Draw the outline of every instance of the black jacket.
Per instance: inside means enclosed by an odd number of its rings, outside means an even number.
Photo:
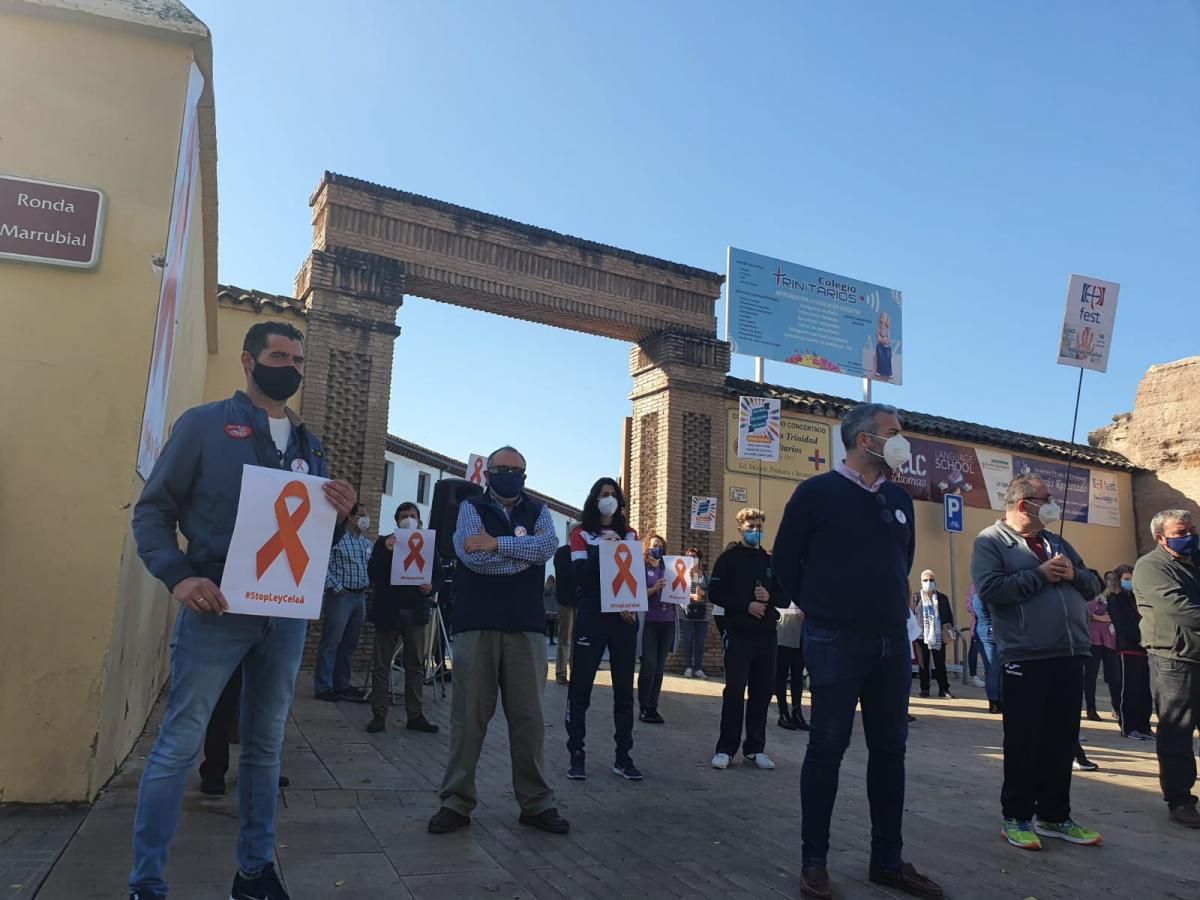
[[[725,630],[756,632],[774,632],[779,620],[778,608],[787,608],[792,600],[784,591],[775,575],[770,554],[765,550],[739,543],[730,546],[717,559],[710,574],[708,600],[725,610],[724,625]],[[771,594],[766,614],[760,619],[753,616],[748,611],[750,603],[754,601],[754,591],[757,586],[763,587]]]
[[[429,622],[431,605],[441,584],[440,561],[436,554],[434,560],[433,590],[429,595],[422,594],[417,586],[395,586],[390,583],[393,552],[387,548],[386,542],[390,534],[377,538],[368,563],[368,573],[373,586],[373,596],[370,619],[377,629],[385,631],[396,631],[405,625],[424,625]]]
[[[553,566],[556,583],[556,599],[559,607],[575,607],[577,603],[574,566],[571,557],[571,547],[565,544],[557,549],[553,558]]]
[[[1145,649],[1141,646],[1140,625],[1141,615],[1138,611],[1135,598],[1132,592],[1120,591],[1114,594],[1108,594],[1104,596],[1109,616],[1115,632],[1115,648],[1117,652],[1136,653],[1145,656]]]

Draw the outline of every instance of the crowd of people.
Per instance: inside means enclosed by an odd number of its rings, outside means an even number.
[[[737,512],[738,537],[707,567],[698,548],[689,548],[691,594],[681,606],[663,600],[667,541],[658,533],[639,538],[618,480],[598,478],[564,547],[546,506],[525,490],[526,460],[514,447],[501,447],[487,458],[487,490],[462,502],[453,539],[453,677],[448,755],[430,833],[446,834],[468,826],[478,801],[475,771],[498,698],[507,721],[518,823],[557,835],[570,831],[546,774],[543,707],[551,646],[555,646],[555,682],[566,687],[566,778],[587,779],[587,714],[603,659],[608,658],[614,726],[613,775],[633,782],[645,777],[633,760],[635,681],[639,722],[664,726],[662,687],[669,652],[679,643],[685,677],[703,679],[709,622],[719,631],[725,680],[711,766],[726,770],[738,755],[755,770],[776,768],[766,751],[768,713],[775,698],[780,729],[809,732],[800,778],[801,892],[814,900],[833,897],[828,862],[841,763],[860,712],[868,755],[867,790],[871,820],[868,878],[875,883],[919,897],[940,898],[944,891],[904,857],[902,833],[913,665],[921,695],[952,699],[946,653],[961,637],[953,606],[933,570],[922,570],[915,594],[908,589],[917,553],[914,502],[890,477],[910,456],[896,409],[863,403],[847,412],[839,428],[846,454],[833,471],[802,481],[786,505],[771,552],[766,549],[766,515],[753,507]],[[1134,741],[1154,741],[1170,821],[1197,829],[1193,735],[1200,722],[1200,547],[1190,512],[1166,509],[1152,519],[1153,551],[1100,577],[1054,527],[1061,512],[1043,480],[1022,474],[1008,485],[1003,516],[977,536],[972,551],[968,667],[1004,726],[1000,832],[1013,847],[1040,850],[1043,839],[1099,845],[1102,836],[1071,817],[1071,770],[1092,767],[1081,750],[1080,719],[1101,720],[1094,689],[1102,672],[1121,734]],[[242,466],[255,465],[328,476],[321,443],[286,406],[303,375],[303,335],[287,324],[268,322],[250,328],[242,355],[247,387],[228,400],[187,411],[177,423],[134,511],[134,533],[142,560],[179,602],[164,720],[142,777],[135,820],[130,900],[166,898],[165,866],[191,769],[203,748],[202,789],[222,792],[231,730],[240,732],[237,864],[230,900],[287,900],[273,861],[281,750],[304,644],[305,620],[230,614],[219,585],[233,530]],[[426,640],[442,576],[416,586],[390,585],[395,534],[371,540],[352,485],[330,479],[323,490],[336,515],[313,691],[322,702],[358,696],[349,674],[372,590],[371,734],[386,730],[396,661],[404,669],[406,729],[435,734],[421,707]],[[641,539],[649,601],[643,614],[603,611],[600,546]],[[408,502],[394,510],[396,529],[422,528],[420,509]],[[801,709],[807,677],[810,716]]]

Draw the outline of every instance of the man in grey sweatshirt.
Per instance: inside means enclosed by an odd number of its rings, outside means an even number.
[[[1022,849],[1041,849],[1040,836],[1082,844],[1100,844],[1101,835],[1074,822],[1070,816],[1070,784],[1073,760],[1078,743],[1084,662],[1091,652],[1087,624],[1087,599],[1096,595],[1101,587],[1072,546],[1048,528],[1060,518],[1058,507],[1045,483],[1034,474],[1014,477],[1005,496],[1005,517],[981,532],[974,543],[971,574],[979,594],[991,613],[994,637],[1003,671],[1004,781],[1001,797],[1004,820],[1002,831],[1008,842]]]

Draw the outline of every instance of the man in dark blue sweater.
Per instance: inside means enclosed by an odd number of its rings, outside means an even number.
[[[773,555],[777,578],[805,614],[804,654],[810,675],[811,731],[801,777],[802,845],[802,894],[820,900],[832,897],[827,867],[830,827],[841,761],[850,739],[856,706],[860,704],[869,754],[867,785],[873,825],[869,880],[919,897],[942,898],[942,889],[901,858],[908,700],[911,681],[911,650],[907,635],[909,576],[915,553],[915,519],[911,497],[887,476],[910,458],[896,409],[879,404],[859,404],[846,414],[840,430],[847,457],[831,472],[800,483],[785,509]]]

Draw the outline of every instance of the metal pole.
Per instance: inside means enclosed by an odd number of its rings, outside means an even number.
[[[758,384],[763,384],[765,381],[765,359],[762,357],[755,357],[755,379]]]
[[[950,569],[950,589],[949,593],[952,610],[957,618],[957,605],[956,601],[957,591],[957,568],[954,550],[953,534],[947,531],[947,538]],[[956,657],[961,657],[958,661],[961,666],[962,683],[967,685],[968,677],[968,669],[966,659],[966,654],[963,649],[963,643],[960,639],[956,644]],[[954,630],[956,635],[960,634],[956,625]]]
[[[1082,385],[1084,369],[1080,367],[1075,404],[1066,476],[1066,483],[1064,487],[1064,501],[1060,519],[1060,530],[1059,537],[1061,542],[1067,516],[1067,506],[1070,488],[1069,481],[1072,466]]]
[[[863,396],[864,402],[871,402],[872,394],[872,381],[869,377],[863,376]]]

